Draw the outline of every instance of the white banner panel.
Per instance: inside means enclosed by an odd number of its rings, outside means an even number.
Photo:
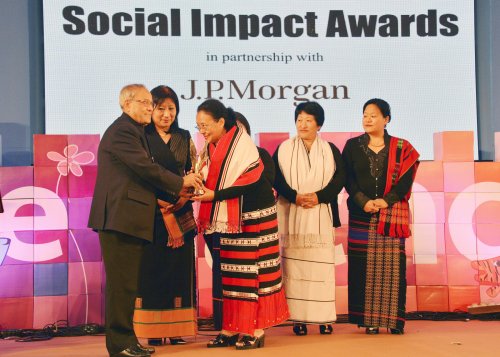
[[[118,93],[128,83],[143,83],[150,89],[160,84],[170,85],[180,97],[179,125],[194,132],[196,108],[207,97],[217,98],[249,118],[253,132],[294,132],[294,105],[306,100],[317,100],[326,110],[326,119],[322,131],[361,131],[362,106],[366,100],[375,97],[383,98],[391,104],[393,117],[388,127],[389,133],[409,139],[425,159],[432,159],[432,134],[442,130],[477,130],[474,43],[474,0],[426,0],[264,1],[176,1],[154,0],[144,1],[44,0],[46,134],[101,134],[119,114]]]

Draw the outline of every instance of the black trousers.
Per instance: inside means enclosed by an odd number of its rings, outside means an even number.
[[[130,346],[136,345],[138,341],[133,329],[133,319],[135,300],[137,295],[139,279],[139,272],[146,241],[126,234],[114,231],[99,231],[99,236],[106,274],[105,309],[106,346],[110,355],[116,354]]]

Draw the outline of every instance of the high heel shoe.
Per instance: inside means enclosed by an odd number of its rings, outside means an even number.
[[[403,328],[399,329],[396,329],[390,328],[390,333],[393,334],[398,335],[402,335],[404,334],[404,330]]]
[[[332,334],[333,330],[331,323],[326,325],[320,325],[319,328],[320,334],[326,335],[327,334]]]
[[[225,335],[221,333],[219,333],[216,337],[208,342],[207,345],[208,348],[213,348],[222,347],[235,346],[235,345],[238,340],[239,334],[237,334],[230,336]]]
[[[293,328],[293,332],[298,336],[302,336],[307,335],[307,328],[306,324],[302,324],[294,323]]]
[[[149,338],[148,341],[148,345],[155,346],[160,346],[164,344],[165,344],[166,340],[165,338]]]
[[[172,337],[170,338],[169,338],[171,346],[172,345],[182,345],[188,343],[185,340],[180,337]]]
[[[263,335],[259,336],[260,337],[255,336],[245,335],[237,342],[236,343],[236,349],[238,350],[253,349],[264,347],[265,337],[264,333]]]
[[[379,328],[377,327],[366,327],[365,333],[370,335],[374,335],[379,334]]]

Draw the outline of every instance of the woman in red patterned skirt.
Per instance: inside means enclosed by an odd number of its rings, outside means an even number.
[[[259,152],[246,131],[237,125],[234,112],[217,100],[209,99],[199,106],[196,120],[198,129],[208,143],[207,150],[208,157],[207,164],[203,170],[205,178],[205,186],[202,194],[193,198],[201,202],[198,225],[200,230],[206,234],[216,233],[220,234],[220,249],[223,296],[223,317],[221,333],[207,344],[208,347],[224,347],[236,345],[236,349],[250,349],[264,346],[264,329],[279,324],[287,319],[289,315],[282,285],[281,264],[275,202],[271,182],[268,178],[270,172],[274,173],[273,162],[269,156],[260,159]]]

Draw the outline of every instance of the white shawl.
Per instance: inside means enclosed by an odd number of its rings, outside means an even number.
[[[278,153],[279,167],[288,185],[299,194],[314,193],[324,188],[331,180],[335,172],[335,162],[331,148],[328,142],[317,136],[308,153],[304,143],[299,137],[289,139],[280,145]],[[309,247],[313,248],[330,246],[334,245],[331,204],[320,203],[312,208],[302,208],[280,196],[278,203],[278,220],[279,232],[283,237],[284,247]]]

